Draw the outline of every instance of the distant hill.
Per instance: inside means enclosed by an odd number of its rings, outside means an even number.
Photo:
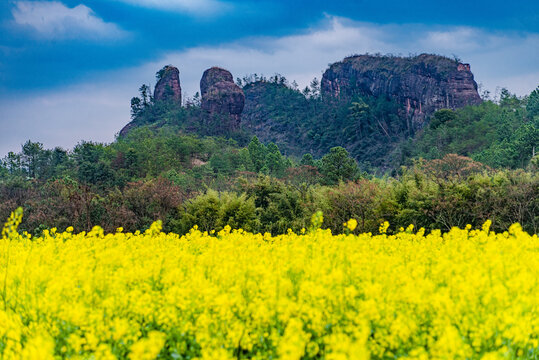
[[[181,102],[181,89],[178,70],[170,65],[159,71],[155,97],[147,99],[141,91],[141,98],[132,99],[133,121],[121,131],[122,136],[134,128],[147,125],[154,128],[171,126],[183,132],[232,138],[243,146],[254,134],[264,143],[274,142],[283,153],[298,158],[307,152],[319,158],[336,146],[343,146],[357,160],[363,170],[381,173],[394,170],[414,157],[442,155],[455,148],[459,154],[470,156],[475,154],[489,163],[507,166],[507,162],[487,160],[488,155],[477,155],[505,137],[493,135],[492,128],[482,132],[492,135],[487,138],[481,134],[473,134],[481,127],[472,125],[477,117],[489,114],[488,126],[497,127],[494,113],[501,114],[496,104],[488,111],[461,111],[464,107],[483,107],[469,64],[437,55],[422,54],[412,57],[365,55],[350,56],[329,66],[320,81],[314,79],[310,86],[302,90],[280,75],[269,77],[250,76],[233,82],[232,73],[217,67],[206,70],[201,80],[201,94]],[[467,128],[468,132],[451,139],[452,143],[468,137],[481,137],[483,143],[474,145],[473,151],[465,151],[466,147],[452,146],[446,148],[429,140],[435,127],[429,126],[431,118],[439,110],[460,112],[458,129]],[[504,126],[516,129],[531,119],[514,107],[515,112]],[[525,98],[518,106],[525,107]],[[449,124],[445,124],[438,131],[446,129]],[[527,162],[520,159],[519,164]]]

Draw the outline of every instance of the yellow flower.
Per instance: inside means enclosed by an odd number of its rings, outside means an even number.
[[[386,233],[388,228],[389,228],[389,223],[390,222],[386,221],[382,223],[381,223],[379,228],[379,232],[380,234],[384,234]]]
[[[350,231],[354,231],[356,228],[358,224],[356,219],[349,219],[346,223],[342,224]]]
[[[151,360],[155,359],[163,347],[165,342],[165,334],[155,331],[149,333],[147,338],[141,339],[137,342],[131,347],[131,352],[129,358],[133,360]]]
[[[120,358],[141,359],[169,358],[214,359],[296,359],[305,358],[345,359],[392,358],[428,359],[455,358],[487,359],[532,357],[539,344],[536,334],[539,327],[537,314],[539,286],[539,243],[537,235],[527,234],[518,223],[502,233],[491,232],[489,222],[480,230],[454,228],[447,232],[433,230],[427,235],[422,227],[415,234],[411,226],[394,235],[387,235],[388,222],[380,224],[380,234],[332,235],[330,230],[320,230],[322,215],[314,216],[312,226],[300,236],[292,231],[282,235],[255,234],[226,227],[217,235],[196,229],[183,236],[162,232],[162,223],[156,222],[145,232],[105,234],[98,226],[88,233],[75,234],[69,228],[63,233],[46,232],[30,241],[16,232],[23,211],[10,217],[0,240],[0,359],[52,359],[56,357],[110,359]],[[357,220],[351,219],[343,224],[348,232],[357,229]]]

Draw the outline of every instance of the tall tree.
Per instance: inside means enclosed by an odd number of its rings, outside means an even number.
[[[266,161],[266,166],[270,175],[278,177],[282,177],[286,168],[285,160],[282,155],[277,145],[273,143],[268,144],[267,148]]]
[[[254,136],[248,146],[248,150],[255,170],[256,172],[260,172],[265,165],[266,153],[266,148],[259,140],[256,136]]]
[[[528,101],[526,107],[527,112],[529,117],[532,118],[536,116],[539,116],[539,85],[529,96]]]
[[[43,164],[45,155],[44,153],[43,144],[37,142],[33,142],[29,140],[22,146],[21,162],[23,167],[26,172],[27,176],[31,178],[37,178],[40,168]]]
[[[327,184],[331,185],[339,183],[340,181],[353,180],[357,179],[359,176],[359,168],[355,160],[349,156],[348,151],[342,147],[333,147],[328,154],[327,154],[321,159],[320,166],[320,171],[323,177],[323,181]]]

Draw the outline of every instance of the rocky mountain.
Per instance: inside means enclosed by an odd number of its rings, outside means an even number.
[[[226,131],[233,131],[238,129],[240,125],[241,117],[245,102],[244,92],[239,86],[234,83],[232,75],[229,71],[218,67],[212,67],[204,72],[200,82],[201,98],[201,107],[213,118],[220,122],[219,127]]]
[[[155,87],[154,94],[154,101],[172,101],[176,103],[181,105],[181,88],[179,76],[179,71],[176,67],[169,65],[163,68],[158,74],[160,78],[157,83]]]
[[[219,67],[213,67],[208,69],[203,73],[200,83],[200,90],[203,97],[208,93],[208,89],[212,86],[220,82],[229,83],[234,83],[233,77],[231,73],[227,70]]]
[[[135,98],[131,99],[132,109],[132,121],[121,129],[119,136],[126,136],[131,130],[144,125],[150,125],[154,128],[159,128],[166,125],[179,125],[187,132],[194,132],[203,135],[218,135],[229,134],[239,130],[241,117],[245,102],[245,97],[242,89],[234,83],[232,75],[229,71],[218,67],[212,67],[204,72],[200,82],[201,94],[201,100],[200,107],[193,106],[191,102],[182,107],[181,88],[178,68],[168,65],[157,72],[158,81],[154,90],[153,102],[147,101],[146,94],[141,92],[141,98]],[[145,84],[141,89],[148,89]]]
[[[477,91],[477,86],[469,65],[442,56],[425,54],[414,57],[402,57],[361,55],[348,57],[341,61],[333,64],[324,72],[321,84],[322,97],[340,97],[349,98],[355,95],[370,96],[386,96],[404,106],[404,116],[411,118],[414,127],[422,127],[425,121],[434,111],[444,108],[455,109],[470,105],[476,105],[481,103],[481,99]]]
[[[482,103],[469,65],[438,55],[423,54],[415,57],[404,57],[361,55],[348,57],[329,66],[318,86],[315,81],[309,90],[300,91],[282,76],[245,78],[241,87],[235,84],[231,72],[219,67],[212,67],[204,72],[200,81],[200,107],[188,102],[186,106],[181,107],[181,90],[178,68],[167,66],[157,73],[159,80],[155,88],[154,103],[137,110],[133,120],[121,131],[120,136],[139,126],[150,125],[156,129],[170,124],[184,132],[196,133],[200,135],[241,136],[240,143],[254,134],[264,143],[275,142],[284,154],[301,156],[307,152],[318,158],[336,146],[343,146],[366,169],[392,169],[407,155],[399,146],[420,133],[434,112],[442,108],[454,109]],[[132,104],[146,104],[139,99]]]

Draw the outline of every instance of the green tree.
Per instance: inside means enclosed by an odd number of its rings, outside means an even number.
[[[348,151],[342,147],[332,147],[329,153],[322,157],[320,164],[320,171],[323,177],[323,182],[329,185],[333,185],[339,183],[339,181],[356,180],[359,175],[359,168],[356,161],[350,157]]]
[[[431,129],[435,129],[441,125],[456,120],[457,117],[456,112],[450,109],[442,109],[435,112],[430,121],[430,127]]]
[[[315,99],[317,99],[320,97],[321,93],[321,84],[319,80],[316,77],[311,81],[310,86],[310,96]]]
[[[266,166],[270,175],[277,177],[282,177],[286,168],[286,162],[278,148],[276,144],[272,143],[267,145],[266,160]]]
[[[131,100],[131,118],[134,119],[140,115],[143,110],[142,101],[141,99],[137,97],[133,97]]]
[[[7,155],[3,160],[3,165],[9,173],[9,174],[14,175],[22,175],[21,155],[10,151]]]
[[[528,101],[526,107],[527,112],[529,117],[532,118],[536,116],[539,116],[539,85],[529,96]]]
[[[145,108],[149,106],[151,102],[151,91],[149,86],[145,84],[143,84],[139,89],[139,91],[141,95],[142,103],[142,107]]]
[[[260,172],[266,164],[266,147],[259,140],[255,135],[251,140],[248,146],[248,149],[250,156],[255,172]]]
[[[307,154],[304,154],[300,162],[301,165],[313,166],[314,168],[315,164],[315,161],[313,157],[310,153],[305,153]]]
[[[205,194],[200,195],[193,199],[187,201],[181,208],[179,221],[177,221],[175,230],[181,233],[185,233],[196,225],[200,231],[207,231],[214,230],[218,231],[229,225],[233,228],[237,229],[242,228],[248,231],[253,231],[256,221],[256,214],[254,200],[247,198],[246,194],[237,195],[239,194],[225,192],[221,193],[211,189]]]
[[[352,120],[354,124],[357,128],[359,132],[360,138],[362,138],[368,126],[368,118],[367,118],[369,107],[361,98],[357,101],[352,102],[348,109],[349,113],[348,118]]]
[[[90,142],[83,142],[75,147],[74,152],[78,167],[77,175],[80,182],[87,185],[99,185],[103,186],[113,181],[113,175],[110,168],[110,165],[104,161],[103,156],[104,149],[103,145]]]
[[[510,147],[514,157],[514,164],[518,167],[525,167],[539,149],[539,119],[538,119],[522,126],[515,131]]]
[[[22,146],[21,163],[28,177],[33,178],[37,178],[39,173],[45,165],[46,159],[46,153],[43,148],[43,144],[37,142],[33,142],[29,140]]]

